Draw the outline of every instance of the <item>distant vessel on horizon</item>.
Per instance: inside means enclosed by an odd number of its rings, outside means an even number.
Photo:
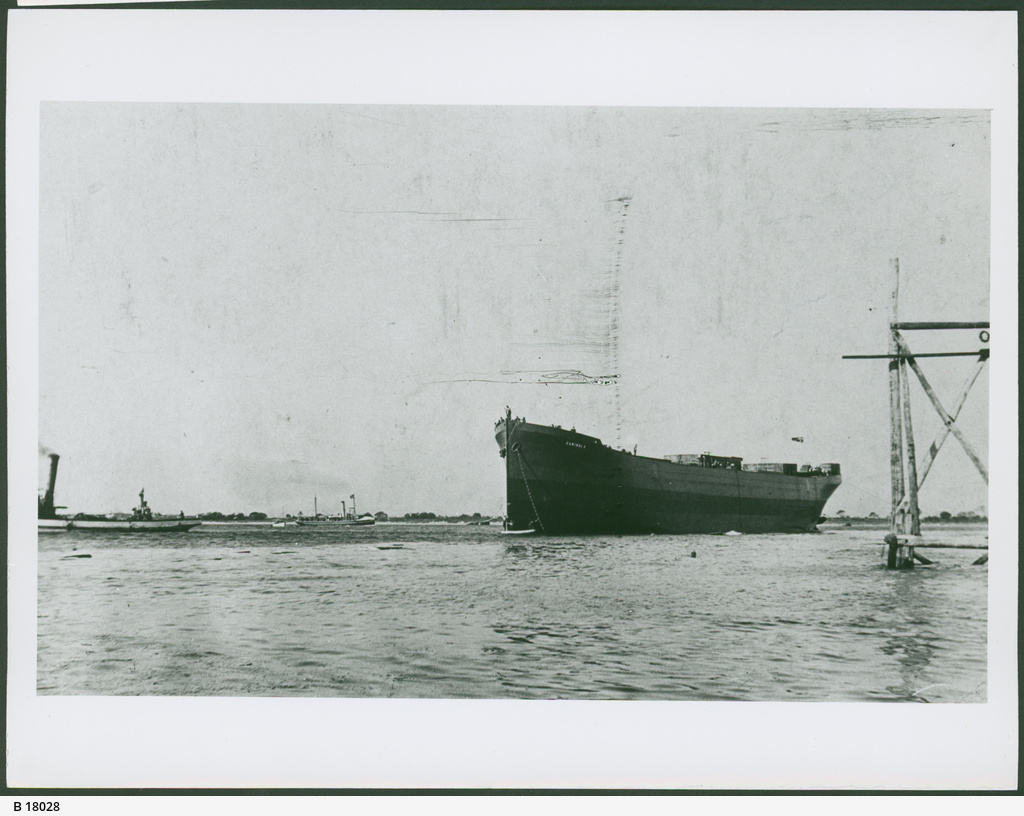
[[[348,517],[319,515],[315,517],[303,517],[295,520],[296,526],[317,527],[362,526],[375,525],[375,518],[367,513],[360,517]]]
[[[698,453],[653,458],[611,448],[594,437],[558,427],[530,424],[508,411],[495,425],[496,440],[506,464],[506,530],[515,531],[535,530],[547,534],[614,533],[618,534],[762,532],[814,532],[828,499],[841,483],[840,466],[831,462],[815,468],[788,463],[743,465],[741,458]]]
[[[297,526],[326,528],[348,526],[367,526],[375,524],[375,518],[370,514],[365,514],[361,516],[356,516],[355,495],[353,494],[349,496],[352,501],[352,512],[348,512],[346,502],[342,499],[342,514],[333,516],[320,514],[317,509],[317,497],[314,495],[314,515],[310,517],[304,516],[300,513],[293,521]]]

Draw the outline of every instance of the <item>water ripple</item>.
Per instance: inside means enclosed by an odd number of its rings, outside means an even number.
[[[419,525],[378,527],[304,535],[272,528],[211,528],[157,541],[143,536],[88,536],[89,559],[67,557],[84,544],[80,535],[50,536],[39,543],[37,690],[39,694],[301,696],[574,699],[982,702],[986,699],[987,567],[971,567],[973,551],[943,553],[937,566],[902,574],[879,569],[880,549],[863,546],[870,534],[855,529],[830,531],[827,536],[602,536],[508,540],[489,528]]]

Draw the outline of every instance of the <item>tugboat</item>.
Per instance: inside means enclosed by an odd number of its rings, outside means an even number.
[[[54,500],[55,483],[59,459],[59,454],[50,454],[51,463],[48,485],[44,495],[38,499],[38,515],[37,528],[39,532],[60,532],[72,530],[96,530],[110,532],[122,531],[127,532],[184,532],[203,523],[197,518],[186,518],[182,512],[177,518],[155,518],[144,497],[144,488],[139,492],[140,504],[133,509],[131,518],[125,519],[117,519],[96,515],[78,514],[71,518],[57,515]]]
[[[69,529],[76,530],[120,531],[129,532],[184,532],[201,524],[201,518],[186,518],[182,512],[177,518],[155,518],[144,497],[144,487],[139,494],[140,504],[132,510],[132,516],[128,519],[112,519],[100,516],[93,516],[79,514],[69,521]]]

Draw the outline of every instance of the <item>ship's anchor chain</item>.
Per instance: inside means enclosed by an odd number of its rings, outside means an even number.
[[[527,477],[522,455],[521,450],[517,449],[516,452],[519,462],[524,484],[534,512],[536,522],[541,531],[544,532],[544,527],[538,510],[531,491]]]

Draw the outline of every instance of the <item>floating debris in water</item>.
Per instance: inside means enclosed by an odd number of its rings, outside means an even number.
[[[64,556],[62,560],[64,559],[81,558],[91,558],[91,554],[73,554]]]

